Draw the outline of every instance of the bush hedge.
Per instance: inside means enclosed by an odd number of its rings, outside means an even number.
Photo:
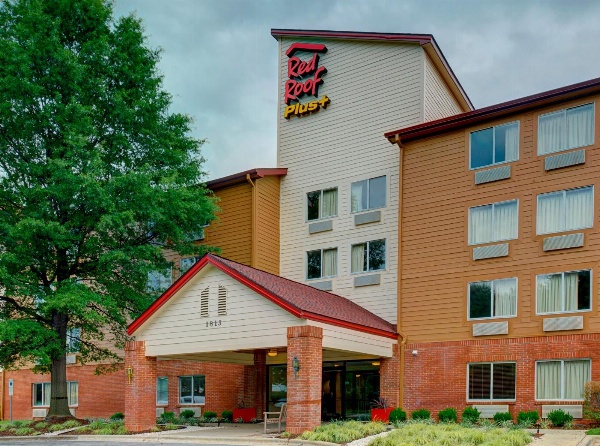
[[[446,408],[444,409],[438,413],[438,418],[440,422],[449,422],[456,423],[458,418],[456,409],[452,408]]]

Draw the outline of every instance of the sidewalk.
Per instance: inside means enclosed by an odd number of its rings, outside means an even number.
[[[540,434],[544,434],[541,437],[535,438],[530,445],[535,446],[591,446],[600,445],[600,437],[596,436],[587,436],[584,430],[568,430],[546,429],[540,429]],[[530,429],[529,432],[533,434],[537,432],[536,430]]]

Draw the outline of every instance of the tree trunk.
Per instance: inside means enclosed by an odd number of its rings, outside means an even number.
[[[46,418],[73,418],[69,410],[67,391],[66,366],[66,337],[68,316],[65,314],[57,313],[53,315],[53,325],[58,335],[63,348],[56,352],[52,359],[51,374],[51,390],[50,407]]]

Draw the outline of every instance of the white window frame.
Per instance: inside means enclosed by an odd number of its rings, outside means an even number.
[[[536,234],[539,235],[553,234],[584,229],[593,228],[594,224],[594,208],[595,194],[594,185],[589,185],[580,187],[561,190],[538,194],[536,198]],[[581,190],[583,189],[591,189],[592,197],[592,206],[591,210],[592,218],[592,226],[577,227],[566,229],[567,217],[565,208],[567,191]],[[556,231],[548,232],[539,232],[538,223],[540,218],[539,213],[539,203],[540,197],[560,193],[562,193],[561,213],[562,215],[562,228]]]
[[[169,390],[168,383],[168,376],[159,376],[161,377],[157,377],[156,386],[156,405],[163,406],[168,405],[169,402],[168,397]],[[159,400],[159,380],[166,380],[167,384],[167,396],[166,400]]]
[[[474,246],[487,244],[511,240],[517,240],[519,237],[519,199],[512,199],[499,202],[491,203],[483,205],[475,206],[469,208],[468,217],[468,242],[469,246]],[[496,238],[494,236],[496,222],[495,213],[495,207],[499,205],[509,203],[513,203],[511,202],[516,202],[517,223],[516,234],[514,238],[508,238],[504,239]],[[492,206],[492,239],[488,241],[473,243],[475,242],[471,242],[471,233],[472,229],[471,218],[471,210],[478,208],[485,207],[488,206]]]
[[[467,320],[479,321],[483,320],[498,319],[504,319],[513,318],[517,317],[518,311],[518,277],[509,277],[507,278],[502,278],[498,279],[486,280],[471,282],[467,284],[468,299],[467,314]],[[516,296],[515,309],[515,314],[510,316],[495,316],[476,318],[470,318],[471,292],[471,285],[479,283],[492,282],[491,293],[490,298],[492,302],[492,308],[493,306],[494,282],[509,279],[514,279],[515,281]]]
[[[366,212],[377,209],[382,209],[387,207],[388,189],[388,175],[380,175],[378,176],[352,182],[350,186],[350,200],[351,214],[355,214],[363,212]],[[361,183],[362,182],[366,182],[367,186],[367,207],[360,210],[352,211],[352,186],[357,183]],[[372,180],[378,179],[384,177],[385,178],[384,197],[384,205],[377,207],[372,207],[370,201],[370,185]]]
[[[535,380],[534,384],[535,394],[535,401],[583,401],[583,398],[579,399],[564,399],[564,363],[572,361],[588,361],[589,367],[590,377],[592,377],[592,362],[590,358],[571,358],[567,359],[555,359],[539,360],[535,361]],[[538,398],[537,394],[538,372],[538,363],[545,363],[548,362],[561,362],[561,397],[557,399],[556,398],[550,399],[542,399]]]
[[[589,102],[591,103],[582,104],[557,110],[539,115],[537,122],[537,152],[538,156],[550,156],[554,154],[582,147],[587,147],[594,144],[595,140],[595,102]],[[572,110],[581,107],[589,106],[591,104],[593,113],[592,126],[592,143],[588,145],[569,147],[567,147],[567,138],[568,134],[566,114],[568,110]],[[557,114],[562,112],[563,118],[564,131],[562,144],[564,148],[550,152],[546,152],[542,153],[540,150],[540,118],[554,114]]]
[[[74,407],[78,406],[78,381],[67,381],[67,385],[68,407]],[[35,398],[36,390],[36,386],[42,386],[42,391],[43,399],[45,399],[46,391],[46,387],[51,388],[51,382],[36,382],[32,384],[32,407],[50,407],[50,401],[42,401],[42,404],[36,404]],[[76,387],[76,401],[74,403],[71,399],[71,389],[72,385]],[[48,390],[48,398],[51,398],[51,390]]]
[[[332,187],[310,191],[306,193],[305,198],[305,218],[306,222],[315,222],[335,218],[339,215],[339,190],[337,186],[336,187]],[[323,193],[331,190],[336,190],[336,213],[333,215],[324,217],[322,214],[323,212]],[[315,193],[317,192],[320,194],[319,201],[319,208],[318,212],[319,216],[315,219],[308,219],[308,194]]]
[[[305,276],[307,281],[327,279],[328,278],[333,278],[337,277],[339,265],[338,266],[339,256],[338,257],[339,251],[337,247],[330,247],[332,248],[314,249],[310,250],[306,252],[305,260],[306,258]],[[320,251],[321,271],[321,275],[318,277],[308,278],[308,254],[312,252],[317,252],[315,251]],[[334,275],[328,276],[323,276],[323,257],[324,251],[329,251],[333,249],[336,253],[336,270]]]
[[[366,255],[367,261],[365,265],[366,269],[361,271],[357,271],[353,272],[352,270],[352,266],[350,267],[351,275],[371,273],[386,271],[388,264],[387,253],[388,255],[387,238],[381,238],[379,239],[370,240],[365,242],[353,243],[350,249],[350,256],[352,256],[352,248],[357,245],[366,244]],[[380,269],[374,270],[369,270],[369,266],[370,258],[369,260],[370,247],[370,243],[379,241],[383,241],[385,249],[384,256],[384,267]]]
[[[469,133],[469,170],[477,170],[493,166],[505,164],[512,162],[518,161],[520,154],[520,119],[515,121],[505,123],[476,130]],[[515,159],[496,162],[495,159],[496,154],[495,151],[496,129],[501,127],[511,125],[517,123],[517,130],[519,137],[519,142],[517,150],[517,156]],[[472,167],[472,147],[471,136],[475,133],[485,130],[489,129],[492,128],[493,130],[492,147],[494,151],[493,154],[494,161],[490,164],[485,165],[477,167]]]
[[[512,402],[516,401],[517,389],[517,372],[516,361],[483,361],[479,362],[471,362],[467,363],[466,378],[466,400],[469,402],[488,402],[492,401],[503,402]],[[471,365],[481,365],[484,364],[491,364],[490,387],[490,395],[493,395],[493,374],[494,364],[515,364],[515,398],[511,399],[497,399],[493,398],[485,399],[473,399],[469,398],[470,388],[469,389],[470,376],[469,371]]]
[[[536,298],[535,305],[536,315],[566,314],[588,312],[592,311],[593,302],[594,298],[593,289],[593,271],[590,267],[590,269],[582,269],[567,271],[549,273],[539,274],[536,275],[535,287],[536,291]],[[590,302],[590,308],[582,310],[574,310],[570,311],[564,310],[565,304],[565,286],[564,275],[569,273],[582,272],[584,271],[589,271],[590,275],[590,286],[589,284],[590,294],[589,298]],[[548,276],[550,275],[562,275],[561,289],[562,297],[561,301],[563,310],[556,312],[548,312],[542,313],[538,312],[537,308],[538,298],[538,276]]]
[[[204,398],[206,398],[206,374],[198,374],[196,375],[184,375],[178,376],[178,405],[191,406],[205,405],[205,403],[198,403],[194,402],[194,397],[193,393],[194,383],[193,381],[196,376],[204,376]],[[186,403],[181,401],[182,396],[181,395],[181,378],[192,378],[192,393],[191,397],[192,401],[190,403]]]

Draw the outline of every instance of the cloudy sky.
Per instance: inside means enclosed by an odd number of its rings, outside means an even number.
[[[512,0],[176,0],[115,0],[115,16],[134,13],[144,21],[150,47],[160,47],[164,50],[160,67],[164,75],[164,86],[173,96],[173,111],[185,113],[195,118],[194,136],[208,140],[203,149],[207,179],[213,179],[256,167],[272,167],[276,166],[277,42],[270,34],[270,28],[280,28],[432,34],[476,108],[482,107],[590,79],[600,77],[600,2],[593,0],[538,1]]]

